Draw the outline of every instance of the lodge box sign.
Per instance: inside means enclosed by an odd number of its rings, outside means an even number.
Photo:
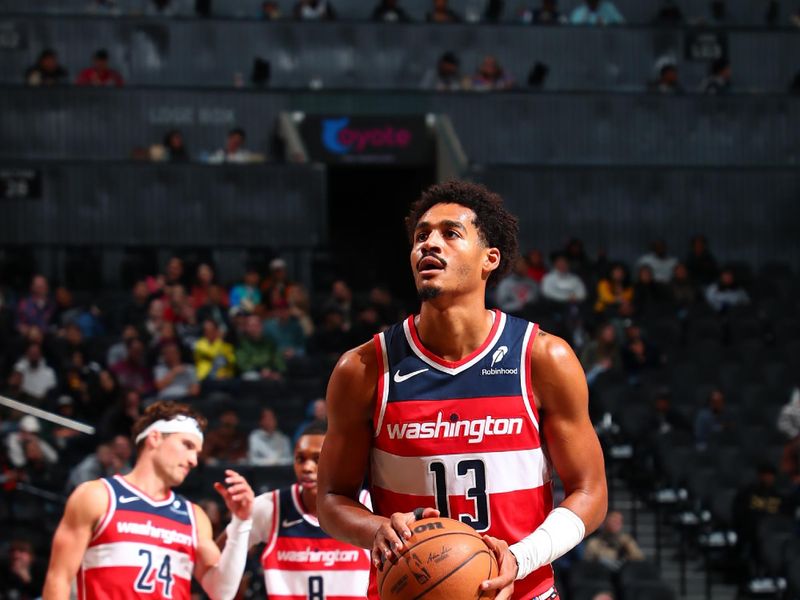
[[[420,165],[434,162],[434,141],[423,116],[376,116],[306,115],[300,125],[300,131],[310,158],[315,161],[338,164]]]

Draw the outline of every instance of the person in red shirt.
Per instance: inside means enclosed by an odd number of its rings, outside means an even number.
[[[122,87],[125,83],[120,73],[115,70],[110,68],[108,51],[101,49],[96,51],[93,57],[93,65],[80,72],[76,81],[77,85],[102,87],[107,86]]]

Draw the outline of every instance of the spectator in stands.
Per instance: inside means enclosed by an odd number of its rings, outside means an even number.
[[[595,305],[595,312],[606,314],[617,314],[621,306],[627,304],[631,304],[633,300],[633,288],[630,283],[627,268],[621,263],[614,263],[610,268],[606,277],[602,278],[598,283],[597,288],[597,299]]]
[[[248,266],[245,271],[243,282],[234,286],[231,290],[230,297],[230,308],[240,308],[247,312],[253,312],[259,304],[261,304],[262,298],[260,288],[260,275],[257,268],[253,266]]]
[[[117,87],[123,87],[124,81],[120,73],[109,67],[109,55],[106,49],[98,49],[93,56],[93,65],[80,72],[76,81],[76,85],[102,87],[110,86]]]
[[[658,66],[658,76],[656,80],[652,82],[649,86],[650,91],[662,94],[680,94],[684,92],[683,88],[679,80],[679,74],[677,66],[671,58],[670,60]]]
[[[666,284],[656,281],[651,266],[644,264],[640,264],[637,274],[636,281],[633,288],[634,306],[638,315],[645,315],[653,312],[657,313],[665,307],[669,306],[671,298],[669,288]]]
[[[600,374],[610,370],[619,371],[622,365],[620,346],[617,339],[617,331],[613,324],[605,323],[598,327],[593,338],[584,347],[580,355],[580,361],[586,374],[587,383],[591,386]]]
[[[628,375],[630,384],[637,384],[642,373],[649,370],[658,368],[663,365],[665,358],[656,346],[643,335],[639,326],[634,323],[628,323],[625,329],[626,342],[622,352],[622,359],[625,370]]]
[[[205,303],[197,309],[195,317],[196,321],[200,323],[206,320],[210,319],[216,322],[219,326],[223,334],[230,329],[228,301],[229,301],[227,293],[223,287],[215,283],[209,286]]]
[[[90,390],[91,408],[91,414],[100,416],[112,406],[116,405],[119,401],[121,397],[121,390],[113,374],[107,369],[102,369],[99,373]]]
[[[124,360],[127,356],[127,349],[128,341],[134,338],[140,338],[140,334],[137,328],[133,325],[125,325],[122,331],[120,339],[109,347],[105,357],[107,365],[112,365]]]
[[[641,561],[645,559],[644,555],[637,542],[631,535],[624,532],[624,520],[621,512],[612,510],[608,514],[600,530],[587,540],[583,559],[590,562],[598,562],[616,572],[628,561]]]
[[[433,23],[457,23],[462,21],[461,16],[448,6],[448,0],[433,0],[433,10],[426,14],[426,21]]]
[[[727,58],[720,58],[712,62],[709,75],[701,85],[701,92],[708,95],[717,95],[729,93],[731,89],[732,81],[732,70],[730,62]]]
[[[110,369],[121,387],[134,390],[143,396],[147,396],[155,391],[151,368],[148,366],[144,343],[138,337],[128,340],[126,345],[127,353],[125,359],[111,366]]]
[[[289,291],[293,285],[288,275],[287,264],[285,260],[277,256],[269,262],[269,275],[262,283],[262,298],[268,309],[288,306],[288,301]]]
[[[425,89],[433,89],[439,91],[458,91],[464,89],[464,83],[463,78],[460,72],[460,62],[456,54],[451,51],[447,51],[440,56],[435,70],[428,70],[423,78],[421,87]]]
[[[512,89],[515,85],[513,78],[507,74],[495,57],[491,55],[487,55],[482,60],[475,74],[466,81],[466,87],[471,90],[476,91],[500,91]]]
[[[575,8],[570,15],[570,23],[574,25],[619,25],[625,23],[625,19],[614,4],[609,0],[584,0],[584,4]]]
[[[681,25],[684,21],[684,16],[680,8],[674,0],[663,0],[661,8],[658,11],[654,20],[655,24],[660,25],[665,25],[669,26],[674,25]]]
[[[773,466],[769,464],[758,465],[756,482],[744,486],[738,490],[733,503],[733,517],[732,522],[737,532],[737,544],[743,558],[751,568],[758,558],[755,549],[756,538],[759,524],[766,518],[770,516],[791,514],[792,506],[788,499],[777,486],[776,479],[776,472]]]
[[[264,325],[260,316],[253,314],[247,316],[244,333],[238,343],[236,350],[236,362],[243,379],[252,380],[263,379],[281,381],[286,368],[285,363],[273,340],[264,334]]]
[[[409,22],[411,19],[405,10],[399,6],[398,0],[379,0],[378,4],[373,11],[371,17],[373,21],[388,22]]]
[[[353,341],[349,333],[349,329],[346,325],[345,316],[341,310],[333,306],[329,306],[324,312],[320,326],[318,327],[310,341],[310,347],[314,353],[323,354],[332,357],[337,356],[345,351],[353,345]]]
[[[153,374],[158,400],[179,400],[197,396],[201,390],[194,365],[183,362],[179,346],[174,343],[166,343],[161,350],[161,363],[155,366]]]
[[[535,281],[527,276],[528,265],[524,257],[518,257],[511,272],[504,278],[500,282],[494,290],[494,297],[495,303],[502,311],[512,313],[519,313],[538,299],[539,287]]]
[[[131,291],[131,295],[129,299],[123,306],[120,312],[119,321],[123,326],[131,325],[135,327],[143,327],[147,317],[149,305],[151,298],[146,282],[142,279],[135,282]]]
[[[654,403],[654,411],[652,415],[648,429],[651,434],[663,435],[673,431],[685,431],[687,432],[691,430],[690,424],[684,416],[678,411],[672,408],[671,397],[671,392],[667,389],[661,389],[656,392]]]
[[[47,331],[53,321],[56,306],[49,294],[49,285],[47,279],[42,275],[34,275],[31,281],[30,294],[26,297],[19,301],[17,308],[17,326],[20,333],[25,336],[29,328],[35,326],[43,332]]]
[[[64,372],[63,383],[62,387],[65,392],[78,401],[82,409],[81,413],[88,414],[92,412],[92,404],[90,396],[90,391],[101,370],[101,366],[97,362],[86,359],[84,351],[75,350],[70,357]]]
[[[116,400],[114,405],[111,405],[100,420],[99,431],[102,438],[111,438],[118,435],[130,436],[133,425],[141,416],[141,398],[139,394],[136,390],[126,390],[123,395]]]
[[[541,283],[548,270],[544,260],[543,253],[539,249],[534,249],[529,251],[526,257],[528,265],[527,276],[536,282]]]
[[[707,238],[703,235],[696,235],[691,239],[690,246],[690,251],[685,261],[691,279],[698,285],[705,285],[709,284],[717,277],[718,269],[716,260],[709,248]]]
[[[282,18],[281,10],[278,2],[268,0],[263,2],[262,1],[260,15],[263,20],[270,21],[276,21]]]
[[[162,286],[163,294],[168,292],[167,288],[177,285],[187,285],[184,262],[179,256],[172,256],[167,262],[164,272]]]
[[[264,466],[269,465],[286,465],[291,464],[293,458],[291,444],[288,436],[278,429],[278,422],[274,411],[268,407],[262,409],[261,416],[259,422],[259,427],[251,432],[249,437],[247,462],[254,465]]]
[[[235,374],[235,354],[232,345],[224,340],[218,323],[211,319],[207,319],[202,322],[203,337],[197,341],[194,347],[195,364],[198,378],[202,381],[207,380],[213,381],[231,379]]]
[[[87,456],[70,471],[67,481],[65,492],[70,493],[78,486],[82,483],[103,477],[109,477],[123,472],[125,466],[113,452],[110,443],[101,443],[97,447],[94,453]],[[127,469],[130,470],[129,464]]]
[[[531,23],[539,25],[550,25],[563,24],[567,22],[567,18],[558,9],[557,0],[542,0],[539,8],[534,9],[526,8],[520,11],[520,17],[523,22],[527,23]]]
[[[178,130],[173,129],[167,132],[163,138],[164,160],[171,162],[188,162],[190,158],[182,133]]]
[[[51,86],[66,83],[68,75],[66,70],[59,63],[57,53],[52,49],[45,49],[40,54],[35,65],[31,66],[25,73],[25,81],[28,86]]]
[[[734,422],[729,413],[726,409],[724,393],[720,389],[716,388],[710,392],[707,406],[698,412],[695,419],[694,428],[695,441],[699,449],[705,449],[707,446],[712,435],[715,434],[733,430],[735,426]]]
[[[225,409],[220,416],[218,426],[207,433],[204,440],[202,452],[202,457],[208,464],[229,463],[235,463],[243,461],[247,454],[247,436],[239,430],[239,418],[237,412],[232,409]]]
[[[777,420],[777,429],[786,439],[781,465],[781,470],[789,476],[796,483],[800,484],[800,387],[794,387],[791,392],[789,401],[782,407]]]
[[[37,455],[42,457],[44,462],[48,465],[55,465],[58,461],[58,455],[55,449],[41,437],[41,426],[39,420],[31,415],[25,415],[19,421],[17,431],[9,434],[6,438],[6,449],[9,462],[12,467],[19,469],[24,469],[31,457],[30,452],[35,449]]]
[[[672,302],[678,307],[680,311],[684,312],[697,302],[697,289],[690,278],[688,269],[684,263],[678,263],[673,271],[672,279],[669,285],[669,289]]]
[[[55,372],[47,363],[42,354],[41,344],[31,342],[28,346],[24,355],[14,366],[14,370],[22,374],[21,392],[24,397],[38,404],[42,404],[50,393],[57,387],[58,383]]]
[[[45,576],[44,570],[36,559],[33,544],[25,539],[14,538],[9,541],[7,559],[3,560],[0,572],[0,588],[4,598],[11,600],[34,600],[41,597]]]
[[[710,306],[718,312],[724,312],[731,308],[746,305],[750,303],[750,298],[747,292],[736,279],[732,269],[726,268],[720,272],[718,281],[712,284],[706,288],[706,299]]]
[[[570,272],[570,264],[565,255],[559,255],[554,259],[553,268],[542,280],[541,290],[544,298],[553,302],[560,303],[582,303],[586,298],[586,290],[583,281],[576,275]]]
[[[305,356],[307,338],[299,318],[287,307],[280,307],[273,310],[270,317],[266,319],[264,326],[265,334],[274,340],[280,353],[287,360],[297,356]]]
[[[59,338],[56,341],[56,350],[58,358],[58,367],[62,369],[71,362],[74,352],[80,352],[86,355],[88,351],[87,345],[80,327],[74,322],[68,322],[60,332]]]
[[[384,285],[379,284],[371,288],[368,294],[368,298],[369,306],[375,309],[381,324],[388,325],[401,321],[405,314],[398,305],[389,289]]]
[[[337,16],[336,12],[331,3],[327,0],[299,0],[295,5],[293,11],[293,15],[295,19],[309,21],[335,20]]]
[[[657,240],[651,243],[651,251],[641,256],[636,263],[637,268],[643,265],[649,266],[652,270],[652,274],[655,281],[662,283],[669,283],[672,278],[674,269],[678,263],[678,258],[668,255],[666,242],[662,240]]]
[[[331,292],[323,307],[325,311],[331,309],[339,312],[344,320],[344,326],[345,330],[349,329],[351,324],[354,310],[353,297],[353,293],[349,285],[342,279],[336,279],[331,286]]]
[[[584,244],[582,240],[578,238],[570,238],[564,248],[563,253],[569,263],[569,267],[572,272],[583,278],[590,274],[593,267],[592,262],[587,253]],[[601,271],[605,274],[605,268]]]
[[[307,291],[301,286],[296,284],[290,287],[288,291],[287,300],[290,316],[295,319],[299,325],[305,339],[309,339],[314,334],[315,326],[310,314],[311,310],[310,302]],[[396,319],[391,322],[395,322],[400,319]]]
[[[208,263],[202,263],[197,266],[195,281],[191,291],[191,304],[197,310],[208,302],[209,292],[210,288],[216,281],[214,270]],[[221,304],[227,308],[229,302],[227,295],[223,287],[221,291],[223,296]]]
[[[263,162],[264,158],[263,155],[255,153],[244,147],[246,136],[244,129],[236,127],[228,132],[224,147],[219,149],[208,157],[207,162],[211,164],[219,164],[228,163],[243,164],[259,162]]]
[[[308,404],[306,408],[306,419],[297,427],[293,436],[292,447],[294,447],[302,433],[308,426],[317,421],[327,421],[327,405],[324,398],[317,398]]]

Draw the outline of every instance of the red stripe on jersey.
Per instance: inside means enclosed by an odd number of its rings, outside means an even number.
[[[460,454],[473,450],[482,452],[528,450],[540,447],[539,434],[529,417],[521,396],[441,400],[416,400],[387,403],[381,430],[375,441],[375,447],[399,456],[429,456],[447,454]]]
[[[539,331],[539,325],[534,323],[525,351],[524,361],[525,367],[525,382],[528,399],[535,418],[538,424],[540,421],[539,412],[536,405],[536,401],[532,386],[532,376],[531,372],[532,358],[532,348]]]
[[[143,591],[134,589],[134,584],[140,575],[142,569],[133,567],[106,567],[81,571],[78,575],[78,592],[77,596],[79,600],[136,600],[142,598],[156,600],[161,600],[165,598],[161,581],[153,585],[153,591],[148,593]],[[191,580],[175,577],[170,589],[171,600],[191,600]]]
[[[451,361],[444,359],[433,353],[423,346],[417,332],[414,321],[414,315],[409,316],[408,321],[408,325],[410,334],[415,347],[430,360],[444,367],[453,369],[458,367],[467,363],[480,354],[486,349],[493,339],[499,327],[501,320],[501,314],[499,310],[495,309],[494,314],[495,318],[489,334],[481,345],[474,351],[468,355],[457,361]]]
[[[382,409],[384,396],[384,383],[385,363],[380,334],[373,335],[373,340],[376,352],[377,368],[378,375],[377,380],[376,396],[374,408],[373,423],[377,425],[380,421],[380,413]]]

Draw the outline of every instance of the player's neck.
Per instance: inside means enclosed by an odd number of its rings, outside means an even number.
[[[300,496],[303,510],[307,513],[316,517],[317,513],[316,507],[317,505],[317,496],[316,489],[310,490],[301,487],[301,491]]]
[[[152,499],[157,501],[166,499],[171,494],[171,489],[168,485],[157,473],[152,464],[145,460],[139,460],[131,472],[123,476],[125,480],[143,492]]]
[[[423,303],[415,324],[420,340],[425,348],[442,358],[451,361],[458,361],[472,353],[482,345],[491,331],[494,320],[494,313],[486,309],[482,297],[479,302],[475,302],[474,305],[460,304],[456,306],[441,307],[429,301]]]

